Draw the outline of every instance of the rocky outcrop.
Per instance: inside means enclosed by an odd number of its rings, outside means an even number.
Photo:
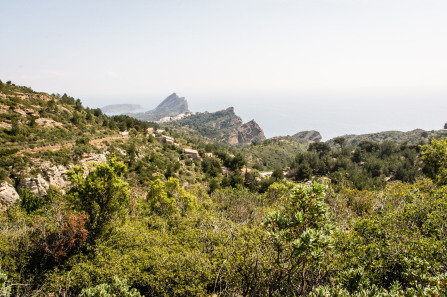
[[[445,129],[447,129],[447,123],[445,123],[444,128]]]
[[[65,166],[59,165],[51,165],[48,161],[48,163],[43,164],[41,168],[43,172],[45,178],[48,182],[50,186],[51,185],[57,188],[62,189],[69,187],[71,185],[70,181],[68,181],[66,173],[68,170]]]
[[[314,130],[309,130],[311,131],[305,131],[299,132],[293,135],[292,137],[296,139],[301,139],[314,142],[318,142],[321,141],[322,137],[320,133],[319,132]]]
[[[18,189],[28,190],[33,194],[37,196],[45,196],[49,187],[49,185],[47,181],[39,174],[37,177],[24,178],[20,180],[18,185]]]
[[[0,184],[0,206],[7,207],[11,206],[14,202],[20,198],[19,195],[14,187],[7,182],[4,182]]]
[[[183,113],[188,112],[189,112],[187,100],[183,97],[179,97],[176,93],[174,93],[169,96],[156,107],[155,112],[158,113],[164,113],[168,115],[168,116],[172,116]]]
[[[241,118],[236,115],[234,111],[234,107],[230,107],[228,108],[214,113],[216,117],[219,117],[223,119],[212,124],[215,129],[224,129],[238,127],[244,124]]]
[[[176,93],[173,93],[164,100],[153,110],[148,111],[141,113],[132,113],[128,114],[128,115],[140,120],[149,121],[158,121],[163,118],[170,117],[175,117],[181,114],[185,114],[190,112],[188,108],[188,104],[187,100],[183,97],[179,97]]]
[[[254,141],[260,141],[265,139],[265,136],[263,131],[261,127],[253,120],[249,122],[244,124],[238,128],[238,143],[248,143]]]
[[[94,162],[97,163],[107,162],[107,159],[106,154],[93,154],[86,157],[79,161],[83,165],[85,164]]]
[[[71,186],[71,182],[68,180],[67,171],[74,166],[70,164],[68,167],[61,165],[55,165],[47,161],[41,163],[37,163],[37,165],[41,170],[43,174],[43,178],[39,174],[37,178],[32,178],[22,179],[19,184],[19,188],[29,189],[34,193],[41,196],[46,195],[46,190],[50,185],[60,189],[65,189]],[[85,157],[79,161],[80,164],[86,167],[87,164],[92,163],[101,163],[107,161],[106,154],[92,154]]]
[[[265,140],[264,132],[254,120],[244,124],[241,118],[235,114],[234,107],[229,107],[229,108],[212,113],[207,112],[201,113],[196,113],[177,122],[182,126],[186,126],[200,133],[202,136],[233,145],[249,143],[253,141],[261,140]]]

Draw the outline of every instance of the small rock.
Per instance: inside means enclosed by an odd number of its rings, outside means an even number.
[[[61,165],[55,166],[57,165],[52,165],[54,166],[49,166],[45,168],[41,168],[49,184],[56,187],[57,188],[61,189],[69,187],[71,183],[68,181],[66,173],[68,170],[67,168]]]
[[[20,180],[18,187],[18,189],[27,189],[32,193],[37,196],[45,196],[47,193],[47,189],[49,188],[49,184],[44,180],[40,174],[35,178],[25,178]]]
[[[105,154],[94,154],[85,158],[80,161],[81,164],[85,164],[93,162],[98,163],[107,162],[107,158]]]
[[[20,198],[19,195],[13,186],[6,182],[4,182],[0,184],[0,205],[7,207],[11,206],[14,202]]]

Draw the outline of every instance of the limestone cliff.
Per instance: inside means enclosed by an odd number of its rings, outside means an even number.
[[[248,143],[254,141],[264,140],[265,136],[263,131],[261,127],[253,120],[249,122],[244,124],[238,128],[238,143]]]

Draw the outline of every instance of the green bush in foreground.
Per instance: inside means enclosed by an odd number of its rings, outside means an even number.
[[[329,222],[328,215],[328,207],[324,201],[324,186],[320,184],[315,183],[311,185],[301,184],[292,189],[291,194],[286,200],[283,207],[276,211],[269,214],[265,220],[264,224],[273,240],[277,255],[275,263],[271,264],[280,271],[276,274],[278,279],[272,278],[273,282],[281,286],[270,288],[282,295],[286,295],[307,294],[307,281],[316,281],[307,274],[317,268],[322,264],[322,260],[333,246],[333,228]],[[301,283],[299,287],[295,283],[298,279]],[[293,278],[289,276],[299,274]]]
[[[0,297],[9,297],[11,293],[11,288],[7,283],[7,275],[0,269]]]
[[[81,292],[80,297],[141,297],[142,295],[135,288],[131,289],[128,287],[126,280],[122,280],[117,277],[116,276],[111,284],[104,283],[96,286],[85,289]]]

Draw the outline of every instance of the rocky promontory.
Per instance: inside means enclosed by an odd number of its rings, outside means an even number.
[[[265,140],[263,129],[253,120],[247,123],[243,123],[242,119],[235,114],[234,107],[229,107],[229,108],[212,113],[207,112],[194,114],[177,122],[182,126],[186,126],[198,132],[203,136],[226,143],[234,145],[250,143],[253,141]]]
[[[149,121],[158,121],[163,118],[168,117],[175,117],[182,114],[189,113],[188,104],[187,100],[183,97],[179,97],[175,92],[161,102],[155,109],[141,113],[133,113],[128,115],[140,120]]]

